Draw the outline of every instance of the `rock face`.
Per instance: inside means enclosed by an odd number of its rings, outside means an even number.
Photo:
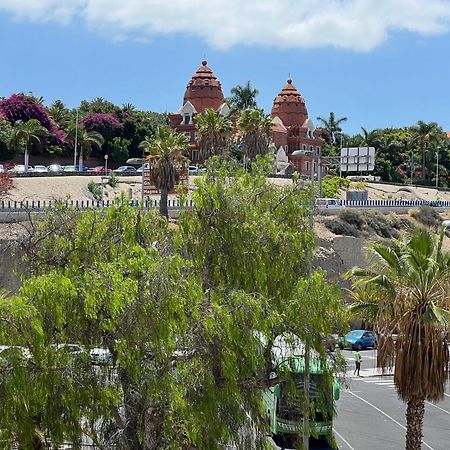
[[[320,268],[326,271],[328,280],[344,287],[349,287],[348,282],[343,280],[342,275],[355,266],[365,267],[368,264],[364,254],[364,247],[369,243],[367,239],[343,236],[336,236],[331,239],[318,239],[317,243],[318,247],[316,251],[313,266],[315,269]]]

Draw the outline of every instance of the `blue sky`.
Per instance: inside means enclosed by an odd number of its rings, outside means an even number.
[[[72,108],[82,100],[100,96],[120,105],[129,102],[141,109],[157,111],[176,111],[180,106],[186,85],[205,55],[209,65],[221,81],[226,97],[234,85],[250,81],[259,90],[258,103],[269,112],[274,98],[290,75],[306,101],[310,116],[315,122],[318,115],[325,117],[333,110],[338,117],[348,116],[344,131],[352,134],[359,132],[361,126],[368,128],[411,125],[419,120],[436,121],[446,130],[450,130],[450,2],[446,0],[358,0],[301,0],[248,0],[243,8],[237,0],[197,1],[129,0],[0,0],[0,97],[16,92],[31,92],[46,99],[46,105],[59,98]],[[215,6],[200,12],[210,2]]]

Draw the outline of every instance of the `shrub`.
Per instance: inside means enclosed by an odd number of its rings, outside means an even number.
[[[99,185],[93,181],[90,181],[88,184],[88,189],[96,200],[100,200],[102,195],[102,191]]]
[[[351,183],[348,179],[336,176],[325,176],[322,180],[322,196],[324,197],[335,198],[338,194],[341,189],[349,187]]]
[[[364,218],[366,222],[366,226],[372,230],[381,237],[388,238],[397,238],[399,235],[398,231],[392,226],[392,224],[387,217],[377,211],[372,211],[364,211]]]
[[[111,172],[108,178],[108,184],[113,188],[114,188],[118,185],[119,181],[118,177],[117,176],[114,172]]]
[[[346,222],[351,225],[353,225],[356,229],[361,230],[365,224],[365,221],[361,213],[357,210],[348,209],[344,209],[339,212],[338,216],[342,221]]]
[[[424,205],[410,211],[410,215],[420,223],[424,225],[429,227],[433,227],[440,226],[442,219],[437,211],[428,205]]]
[[[338,217],[337,218],[329,220],[325,222],[325,226],[332,232],[339,235],[347,236],[360,237],[360,232],[354,225],[346,222]]]

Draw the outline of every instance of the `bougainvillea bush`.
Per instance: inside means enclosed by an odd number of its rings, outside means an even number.
[[[52,133],[55,133],[55,126],[50,115],[46,109],[35,97],[26,95],[22,93],[12,94],[13,95],[0,101],[0,115],[2,115],[12,124],[19,120],[21,120],[25,122],[31,119],[37,119],[46,129]]]
[[[86,115],[79,123],[88,131],[94,131],[99,133],[106,139],[110,139],[116,134],[118,130],[121,126],[121,123],[115,115],[107,113],[95,113]]]
[[[28,95],[21,93],[16,93],[7,98],[0,100],[0,120],[6,120],[12,126],[19,120],[25,122],[31,119],[36,119],[49,131],[49,135],[43,139],[42,146],[36,147],[35,151],[53,154],[61,154],[64,149],[68,150],[65,141],[67,133],[60,129],[47,110],[34,96]],[[13,157],[15,152],[13,152],[8,157]],[[8,155],[4,154],[5,160]],[[0,153],[5,153],[5,149]]]

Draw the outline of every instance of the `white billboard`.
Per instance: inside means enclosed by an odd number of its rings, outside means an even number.
[[[341,149],[340,166],[340,170],[343,172],[368,172],[374,170],[375,156],[375,147],[347,147]]]

